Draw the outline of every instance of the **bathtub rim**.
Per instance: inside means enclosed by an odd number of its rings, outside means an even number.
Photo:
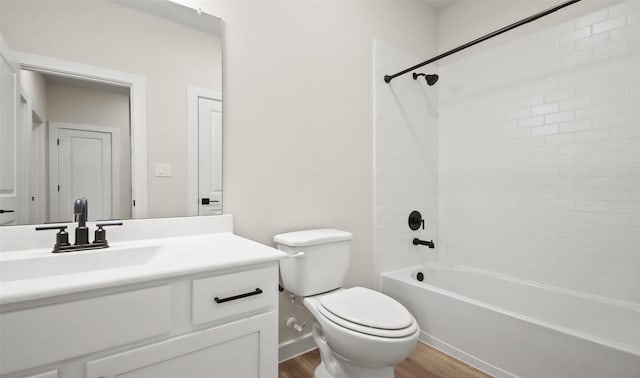
[[[630,302],[603,297],[597,295],[561,288],[495,272],[462,265],[450,265],[438,263],[429,263],[422,265],[415,265],[411,267],[393,271],[381,273],[379,285],[381,289],[383,278],[402,281],[419,288],[425,286],[430,290],[441,295],[449,296],[457,300],[463,301],[482,308],[501,313],[505,315],[562,333],[590,342],[594,342],[604,346],[640,358],[640,347],[635,347],[615,342],[605,338],[525,315],[460,294],[425,282],[418,281],[413,277],[413,273],[428,266],[444,269],[472,272],[495,277],[517,283],[560,292],[564,294],[573,295],[578,292],[578,297],[597,301],[638,312],[640,312],[640,305]],[[407,276],[412,278],[407,280]]]

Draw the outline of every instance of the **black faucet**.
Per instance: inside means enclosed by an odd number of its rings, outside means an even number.
[[[68,241],[68,235],[65,230],[68,226],[48,226],[36,227],[36,231],[56,229],[59,230],[52,252],[56,253],[105,248],[109,247],[106,237],[106,232],[103,227],[110,226],[122,226],[122,222],[96,223],[95,239],[93,243],[89,243],[89,230],[86,225],[88,210],[88,202],[86,198],[82,197],[74,201],[74,221],[78,222],[75,232],[75,242],[72,246]]]
[[[76,199],[74,203],[74,221],[78,222],[75,232],[75,246],[81,246],[89,244],[89,231],[87,226],[86,228],[86,224],[88,213],[88,202],[86,198],[82,197],[83,198]]]
[[[436,247],[435,246],[433,242],[433,240],[429,241],[419,240],[421,239],[415,238],[413,240],[413,245],[423,245],[427,246],[432,249]]]

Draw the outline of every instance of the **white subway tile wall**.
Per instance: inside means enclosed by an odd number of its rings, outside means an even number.
[[[379,41],[374,41],[374,93],[375,99],[374,113],[375,129],[375,222],[374,265],[377,274],[419,264],[429,259],[435,259],[437,249],[411,245],[413,237],[429,240],[437,238],[438,207],[437,196],[438,174],[437,86],[428,87],[424,79],[414,80],[410,74],[399,77],[388,84],[382,80],[383,76],[403,69],[415,63],[419,58]],[[419,210],[425,218],[425,230],[411,231],[408,225],[408,215],[413,210]],[[419,72],[436,73],[435,67],[427,67]]]
[[[470,265],[584,292],[640,303],[640,1],[631,0],[488,50],[477,49],[478,53],[440,66],[439,97],[439,230],[440,258],[448,263]]]

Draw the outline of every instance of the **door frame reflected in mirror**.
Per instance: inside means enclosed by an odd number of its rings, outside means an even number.
[[[55,58],[26,53],[14,50],[13,53],[21,69],[38,72],[45,74],[128,88],[130,97],[131,167],[131,182],[132,190],[131,219],[148,218],[148,201],[147,192],[148,188],[147,161],[147,128],[146,97],[146,80],[144,76],[122,71]]]
[[[212,215],[217,215],[222,214],[222,129],[221,124],[213,125],[215,137],[211,139],[212,144],[210,147],[216,150],[215,157],[208,163],[213,165],[215,173],[209,178],[216,187],[215,192],[216,198],[211,200],[216,201],[216,205],[206,206],[207,211],[201,211],[203,208],[200,201],[202,196],[200,192],[201,177],[200,150],[201,140],[200,129],[200,100],[205,99],[212,100],[219,103],[222,108],[222,92],[192,86],[188,86],[187,91],[187,165],[188,169],[187,186],[187,197],[188,201],[187,208],[187,216]]]

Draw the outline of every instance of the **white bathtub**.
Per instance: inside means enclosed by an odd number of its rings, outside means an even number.
[[[611,378],[640,377],[640,305],[547,286],[468,267],[448,267],[437,264],[383,274],[381,278],[381,290],[405,305],[418,321],[422,331],[421,340],[496,377],[529,377],[536,378],[577,377]],[[423,283],[416,280],[417,272],[423,272]]]

